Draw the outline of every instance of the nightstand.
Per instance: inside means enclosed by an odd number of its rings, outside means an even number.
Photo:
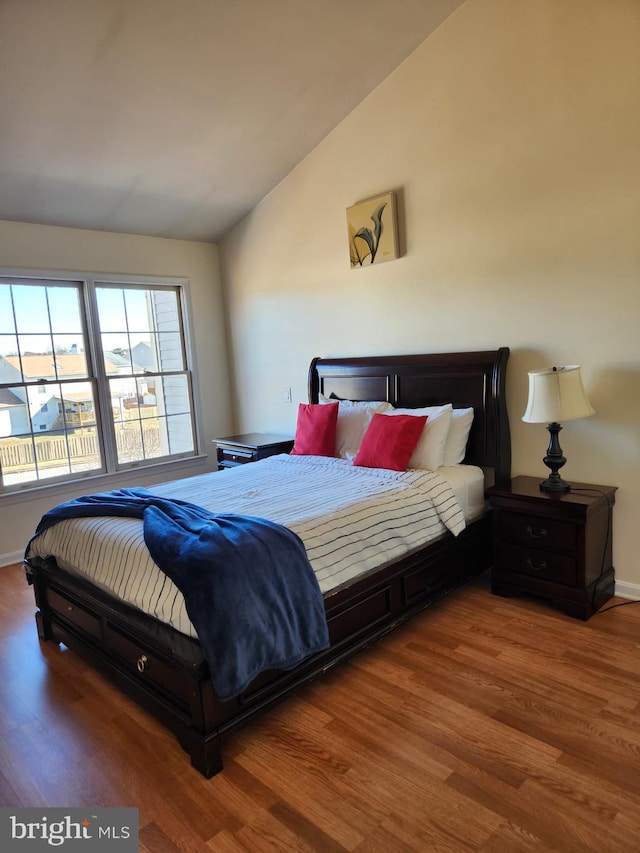
[[[293,439],[284,436],[259,433],[242,434],[214,439],[217,449],[218,470],[234,467],[241,464],[250,463],[280,453],[288,453],[293,447]]]
[[[614,569],[612,563],[612,509],[615,502],[616,487],[572,482],[570,493],[550,493],[539,490],[541,478],[519,476],[502,485],[490,487],[487,492],[493,515],[494,559],[491,582],[493,593],[501,595],[530,594],[544,597],[573,617],[586,620],[614,595]]]

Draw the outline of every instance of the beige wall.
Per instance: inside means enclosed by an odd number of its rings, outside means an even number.
[[[567,478],[619,486],[614,522],[614,555],[620,591],[640,597],[640,562],[635,534],[640,513],[640,106],[640,1],[629,0],[468,0],[227,237],[220,247],[230,326],[239,429],[294,431],[297,402],[306,399],[306,370],[312,356],[479,349],[508,345],[512,350],[507,391],[514,447],[513,472],[544,476],[545,426],[522,424],[529,368],[579,362],[596,416],[566,424],[562,436]],[[344,208],[359,200],[391,189],[398,190],[406,251],[401,259],[366,269],[349,269]],[[284,402],[284,387],[292,386],[294,405]]]
[[[105,478],[87,480],[82,486],[54,487],[30,493],[26,491],[0,498],[0,565],[13,560],[24,547],[41,515],[54,504],[80,493],[137,484],[145,486],[154,482],[205,472],[213,465],[211,440],[216,436],[228,433],[232,426],[226,345],[217,247],[209,244],[7,222],[0,221],[0,262],[3,267],[28,268],[91,272],[184,277],[190,279],[191,325],[195,337],[202,452],[208,457],[179,465],[159,466],[152,472],[136,472]]]

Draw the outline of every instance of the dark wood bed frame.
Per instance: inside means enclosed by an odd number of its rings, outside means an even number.
[[[292,671],[263,673],[243,695],[230,701],[221,701],[215,693],[199,643],[152,618],[105,595],[89,583],[58,568],[53,559],[31,561],[26,565],[28,580],[34,587],[39,638],[63,644],[81,655],[174,732],[196,769],[208,778],[222,769],[221,737],[315,677],[343,661],[490,566],[492,557],[489,513],[454,538],[449,532],[420,551],[324,596],[331,641],[331,648],[309,659]],[[314,358],[309,371],[309,400],[317,403],[319,394],[354,400],[387,400],[396,406],[413,407],[451,403],[456,407],[474,406],[475,414],[465,461],[491,470],[496,483],[510,478],[510,435],[505,399],[505,379],[509,348],[494,351],[362,358]]]

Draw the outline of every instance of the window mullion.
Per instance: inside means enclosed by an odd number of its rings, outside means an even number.
[[[90,373],[94,377],[93,382],[96,404],[96,420],[99,426],[98,433],[102,453],[107,473],[117,471],[117,454],[111,409],[111,404],[108,379],[107,379],[98,312],[95,283],[92,279],[87,279],[84,288],[85,309],[88,327],[87,334],[89,341],[91,366]]]

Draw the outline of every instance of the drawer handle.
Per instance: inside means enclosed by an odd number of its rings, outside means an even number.
[[[150,662],[147,656],[143,653],[138,660],[136,665],[139,672],[143,673],[146,669],[149,666]]]
[[[546,528],[540,528],[539,532],[535,533],[530,525],[527,525],[526,531],[531,538],[538,539],[544,538],[548,535]]]
[[[533,571],[539,571],[547,569],[547,562],[543,560],[539,563],[535,564],[531,558],[527,558],[526,562],[527,568]]]

